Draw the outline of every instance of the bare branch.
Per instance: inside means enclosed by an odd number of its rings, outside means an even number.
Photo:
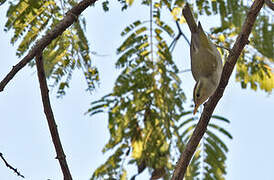
[[[238,36],[234,45],[232,49],[232,53],[229,53],[228,59],[224,66],[221,79],[218,87],[214,94],[213,94],[205,104],[204,108],[199,121],[194,131],[183,152],[181,155],[179,160],[176,165],[172,178],[172,180],[183,180],[187,167],[201,139],[206,131],[208,123],[217,104],[223,95],[225,89],[227,85],[237,60],[246,44],[248,43],[248,39],[257,16],[264,3],[264,0],[255,0],[252,5],[248,13],[245,21],[242,27],[242,31]]]
[[[89,6],[95,3],[98,0],[83,0],[66,13],[66,15],[55,27],[39,40],[36,43],[29,52],[19,63],[15,65],[12,69],[0,83],[0,92],[4,90],[5,87],[14,76],[20,70],[29,62],[35,57],[37,51],[41,51],[45,49],[51,42],[54,39],[60,35],[70,26],[76,21],[78,16]]]
[[[187,43],[188,43],[189,46],[190,44],[190,42],[186,36],[183,32],[177,19],[175,22],[178,30],[179,32],[178,36],[179,35],[182,35]],[[178,37],[178,39],[179,39],[179,38]]]
[[[66,161],[66,157],[64,153],[59,135],[51,106],[48,92],[49,92],[46,80],[44,69],[42,54],[42,51],[38,52],[37,51],[36,60],[37,72],[39,81],[42,99],[43,102],[44,112],[46,116],[49,128],[51,134],[52,140],[54,144],[56,153],[57,155],[56,159],[58,159],[60,165],[63,173],[64,179],[65,180],[72,180],[71,174]]]
[[[183,36],[185,40],[188,44],[190,47],[190,42],[186,36],[182,31],[178,21],[176,20],[175,22],[178,30],[179,32],[177,35],[173,40],[169,46],[170,52],[172,52],[175,47],[175,46],[177,42],[180,38],[182,36]]]
[[[26,178],[22,175],[21,175],[19,171],[8,163],[1,152],[0,151],[0,156],[1,158],[4,162],[6,166],[7,167],[14,171],[14,173],[15,173],[19,176],[23,178]]]

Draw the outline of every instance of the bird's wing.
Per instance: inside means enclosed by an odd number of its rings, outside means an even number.
[[[199,49],[197,52],[193,51],[191,53],[191,67],[193,76],[196,81],[202,76],[205,77],[211,76],[216,70],[218,66],[218,60],[216,56],[215,56],[213,52],[207,49]]]
[[[221,67],[222,62],[221,57],[216,47],[208,38],[203,29],[200,22],[198,24],[199,37],[200,41],[200,46],[204,48],[200,48],[200,53],[199,58],[201,62],[200,61],[200,66],[201,66],[205,67],[200,69],[202,69],[201,74],[203,76],[209,76],[215,71],[217,71],[217,68]]]
[[[212,47],[213,43],[210,41],[204,31],[200,22],[198,22],[198,32],[200,43],[201,46],[205,48],[212,49]]]
[[[204,59],[201,59],[201,66],[202,66],[204,67],[200,69],[202,70],[201,72],[201,76],[209,77],[210,76],[217,70],[218,64],[218,60],[214,53],[210,50],[206,49],[207,51],[207,56],[205,57],[200,57]]]

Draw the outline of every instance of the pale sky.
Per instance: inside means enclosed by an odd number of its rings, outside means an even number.
[[[51,102],[63,146],[72,175],[75,180],[86,180],[90,178],[95,169],[104,163],[110,153],[102,154],[101,150],[108,140],[109,136],[107,129],[107,114],[101,114],[90,117],[84,114],[90,106],[91,102],[110,92],[119,71],[115,69],[114,64],[117,60],[116,49],[122,42],[120,33],[126,25],[139,18],[148,19],[149,11],[145,8],[140,9],[135,7],[122,13],[117,5],[113,6],[107,14],[103,12],[99,3],[94,7],[89,7],[84,14],[87,18],[87,36],[91,46],[91,50],[108,56],[102,57],[94,57],[95,64],[99,69],[101,81],[100,87],[91,95],[85,91],[86,86],[84,78],[80,70],[74,73],[70,86],[65,97],[60,99],[56,98],[56,89],[50,93]],[[38,81],[35,68],[25,67],[12,79],[3,92],[0,93],[0,151],[12,166],[16,167],[28,180],[62,180],[62,175],[58,161],[54,159],[56,155],[43,111]],[[248,89],[242,90],[239,83],[235,83],[235,73],[234,73],[214,113],[228,118],[232,123],[225,127],[233,135],[233,140],[224,139],[229,148],[226,180],[274,180],[274,174],[274,143],[273,139],[274,135],[274,120],[273,116],[274,98],[273,94],[268,94],[260,90],[256,92]],[[7,6],[0,6],[0,47],[1,51],[0,70],[0,81],[19,60],[15,55],[16,48],[10,44],[11,34],[3,31],[6,20],[5,15]],[[186,69],[190,68],[189,48],[186,42],[181,38],[174,52],[175,61],[179,69]],[[190,103],[191,101],[194,82],[190,72],[179,75],[182,79],[182,86]],[[0,161],[0,179],[7,180],[17,180],[22,178],[17,176]],[[199,17],[203,26],[207,30],[219,22],[214,18]],[[129,168],[129,178],[136,173],[136,168]],[[147,171],[135,179],[148,179]],[[190,36],[187,26],[183,25],[183,30],[189,38]]]

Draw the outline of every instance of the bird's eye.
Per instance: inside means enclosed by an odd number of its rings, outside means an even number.
[[[199,98],[200,96],[199,92],[198,94],[195,95]]]

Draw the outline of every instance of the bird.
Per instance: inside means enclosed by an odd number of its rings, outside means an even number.
[[[198,107],[206,101],[215,91],[220,81],[223,66],[221,56],[215,45],[211,41],[207,36],[204,31],[200,22],[198,22],[198,27],[195,21],[189,6],[187,2],[183,10],[183,14],[186,20],[188,26],[191,32],[190,54],[191,60],[191,68],[192,74],[196,83],[193,92],[193,97],[195,105],[193,113],[194,115],[197,111]]]

